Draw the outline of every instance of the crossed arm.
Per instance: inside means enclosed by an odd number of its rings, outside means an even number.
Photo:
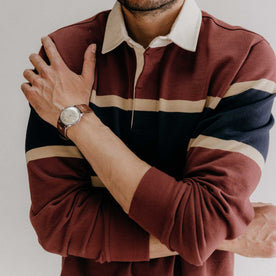
[[[83,154],[111,194],[121,206],[126,213],[130,211],[133,198],[139,184],[144,176],[152,167],[132,153],[116,135],[98,119],[94,113],[84,116],[78,125],[69,128],[68,135]],[[85,55],[83,70],[82,76],[77,75],[70,71],[59,56],[52,41],[48,38],[44,38],[42,42],[52,65],[48,66],[38,55],[31,55],[30,60],[40,74],[36,75],[30,70],[24,71],[24,77],[33,85],[25,84],[22,85],[22,90],[31,104],[35,109],[41,118],[56,127],[56,123],[61,110],[63,107],[81,103],[86,103],[88,104],[92,85],[95,65],[95,48],[90,46]],[[229,241],[223,241],[217,248],[223,250],[231,251],[248,256],[275,256],[275,210],[273,206],[269,205],[255,206],[255,211],[256,217],[248,228],[245,234],[237,239]],[[179,253],[172,251],[151,234],[150,239],[150,258],[155,258],[174,255]],[[263,222],[267,226],[264,235],[260,237],[258,232]],[[80,91],[79,95],[74,94],[76,90]],[[121,157],[118,163],[117,156]],[[97,146],[101,144],[101,149]]]

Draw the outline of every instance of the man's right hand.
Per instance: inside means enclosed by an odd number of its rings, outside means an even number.
[[[244,234],[233,240],[224,240],[218,249],[220,250],[229,251],[246,257],[250,257],[269,258],[276,257],[276,206],[271,204],[261,203],[252,203],[255,213],[255,217],[246,230]]]
[[[237,238],[233,240],[224,240],[221,244],[217,249],[220,250],[228,251],[247,257],[258,258],[271,258],[276,257],[276,206],[271,204],[263,203],[252,203],[255,213],[255,217],[248,227],[245,233]],[[161,244],[159,240],[152,236],[150,236],[150,257],[151,259],[164,257],[168,256],[177,255],[178,253],[169,250],[165,245]]]

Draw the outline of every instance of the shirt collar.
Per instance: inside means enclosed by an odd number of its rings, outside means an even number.
[[[195,53],[199,34],[202,18],[201,11],[194,0],[185,0],[184,4],[173,25],[170,32],[167,36],[161,36],[157,37],[150,43],[149,47],[153,48],[165,46],[172,42],[184,49]],[[109,15],[107,20],[104,38],[102,50],[102,54],[108,53],[125,41],[131,46],[136,47],[143,48],[142,46],[130,38],[127,31],[125,24],[124,19],[121,8],[121,5],[117,0],[114,6]]]

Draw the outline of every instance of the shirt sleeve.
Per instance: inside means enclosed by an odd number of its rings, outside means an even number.
[[[30,189],[32,203],[30,213],[30,220],[37,234],[39,242],[46,251],[66,256],[71,255],[95,260],[101,263],[106,262],[120,261],[127,262],[149,260],[149,235],[141,227],[128,217],[106,189],[99,187],[99,180],[91,167],[74,144],[61,138],[56,128],[42,120],[32,108],[26,136],[26,155]],[[40,55],[47,61],[45,53],[41,48]]]
[[[179,181],[155,167],[151,167],[142,178],[133,197],[130,209],[129,216],[150,233],[171,249],[177,251],[185,261],[195,265],[202,265],[224,239],[232,239],[241,235],[254,216],[254,211],[250,203],[249,198],[260,180],[262,168],[267,155],[269,138],[269,131],[273,124],[271,110],[276,90],[276,65],[274,52],[264,39],[252,46],[229,87],[222,97],[210,97],[208,105],[204,111],[189,145],[185,165],[183,164],[184,178]]]

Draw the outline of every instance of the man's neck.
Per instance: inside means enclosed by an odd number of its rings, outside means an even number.
[[[185,1],[186,0],[180,0],[173,2],[170,7],[165,8],[148,12],[142,12],[136,11],[134,12],[130,11],[123,6],[122,7],[122,11],[124,16],[126,27],[128,31],[129,36],[134,40],[140,44],[146,49],[150,43],[155,37],[167,35],[170,31],[172,26],[182,7]]]

